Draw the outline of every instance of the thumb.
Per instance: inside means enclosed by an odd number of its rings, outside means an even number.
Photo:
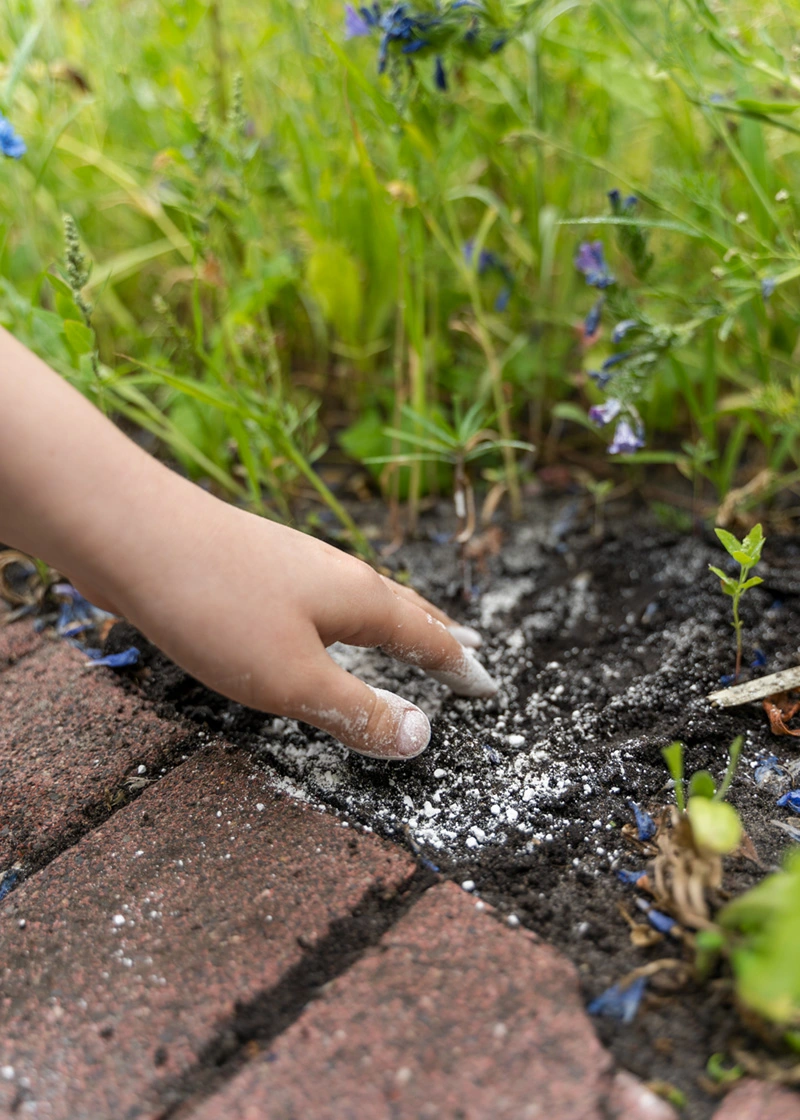
[[[421,753],[428,744],[431,732],[429,719],[418,707],[392,692],[371,687],[341,668],[324,651],[320,652],[306,678],[301,692],[287,713],[331,734],[352,750],[371,757],[400,760],[408,759]]]

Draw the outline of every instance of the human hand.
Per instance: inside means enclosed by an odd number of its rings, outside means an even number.
[[[107,572],[105,590],[97,590],[74,571],[69,574],[84,593],[126,617],[187,671],[210,687],[245,705],[319,726],[359,753],[390,759],[411,758],[426,748],[431,733],[428,719],[419,708],[391,692],[370,687],[338,666],[324,649],[336,641],[358,646],[377,646],[402,661],[420,667],[462,696],[487,697],[497,688],[470,648],[481,641],[475,631],[458,625],[411,590],[375,573],[368,565],[309,536],[243,512],[212,497],[183,480],[169,476],[171,495],[162,497],[146,526],[136,525],[131,539]]]
[[[390,692],[369,687],[336,665],[324,648],[336,641],[363,646],[380,646],[390,654],[431,674],[463,696],[490,696],[497,687],[475,657],[448,629],[452,621],[412,592],[378,575],[368,565],[311,537],[244,512],[218,500],[147,455],[43,363],[0,328],[0,538],[66,573],[89,600],[128,619],[175,661],[203,683],[244,704],[307,722],[329,732],[356,751],[382,758],[410,758],[424,749],[431,735],[428,720],[418,708]],[[466,645],[480,643],[475,631],[459,630]]]

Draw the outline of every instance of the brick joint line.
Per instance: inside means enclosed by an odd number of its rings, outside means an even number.
[[[421,867],[388,899],[380,887],[371,886],[350,914],[332,922],[327,933],[272,987],[236,1009],[235,1013],[199,1055],[196,1064],[178,1079],[162,1083],[157,1094],[166,1103],[157,1120],[189,1120],[196,1106],[215,1093],[236,1075],[250,1059],[268,1051],[269,1045],[299,1018],[321,989],[347,971],[395,925],[440,878],[432,872]]]

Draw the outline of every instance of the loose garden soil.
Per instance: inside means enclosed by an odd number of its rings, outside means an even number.
[[[146,670],[129,675],[123,687],[144,689],[161,715],[182,716],[219,732],[275,774],[286,793],[336,811],[348,827],[371,829],[411,848],[429,871],[450,877],[500,912],[510,924],[523,924],[567,954],[577,966],[587,1002],[638,965],[682,954],[680,942],[668,936],[648,949],[635,948],[620,907],[642,922],[634,888],[621,883],[616,871],[643,867],[643,857],[627,826],[634,822],[631,800],[654,813],[675,801],[660,750],[676,738],[685,742],[687,773],[705,767],[721,778],[733,737],[744,735],[743,756],[728,799],[737,807],[761,862],[731,857],[725,863],[725,890],[738,894],[780,864],[790,837],[772,822],[793,823],[775,801],[794,782],[775,774],[757,785],[754,768],[770,754],[789,767],[800,758],[800,746],[790,737],[773,737],[760,704],[715,711],[705,698],[733,668],[734,643],[729,604],[706,566],[725,564],[725,555],[712,536],[681,536],[660,526],[648,511],[617,508],[600,541],[593,536],[590,513],[571,498],[531,502],[522,523],[504,528],[502,547],[474,571],[472,601],[463,601],[456,546],[445,539],[450,517],[444,508],[427,520],[428,537],[405,544],[387,563],[431,600],[483,633],[482,659],[500,683],[499,695],[487,702],[457,699],[441,686],[379,652],[334,646],[331,655],[371,684],[394,690],[423,707],[434,723],[430,748],[408,763],[380,763],[348,752],[311,727],[247,710],[201,687],[139,637]],[[622,1065],[647,1081],[664,1081],[687,1094],[686,1118],[705,1120],[717,1106],[704,1070],[709,1056],[737,1042],[757,1050],[757,1040],[742,1027],[723,980],[702,989],[674,986],[667,971],[653,977],[632,1025],[597,1017],[597,1032]],[[800,645],[800,541],[768,536],[760,573],[766,582],[748,594],[743,607],[746,649],[763,651],[767,673],[798,664]],[[109,634],[106,653],[129,646],[132,628],[120,623]]]

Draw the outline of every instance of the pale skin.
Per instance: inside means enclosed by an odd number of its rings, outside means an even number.
[[[300,719],[330,733],[356,752],[387,759],[409,759],[426,748],[430,735],[429,721],[417,707],[393,694],[375,690],[337,666],[325,648],[337,641],[360,646],[379,646],[398,659],[438,675],[460,695],[491,696],[497,687],[469,649],[481,640],[411,590],[377,574],[369,565],[305,534],[245,512],[208,494],[143,451],[43,362],[0,327],[0,542],[41,558],[62,573],[92,602],[127,619],[183,668],[210,687],[239,702],[281,716]]]

